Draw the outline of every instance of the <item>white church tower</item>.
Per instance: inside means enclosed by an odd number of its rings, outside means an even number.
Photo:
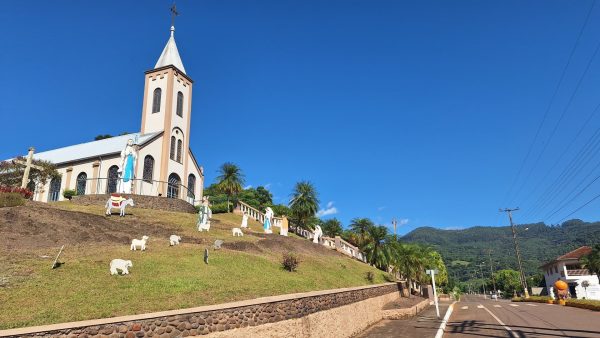
[[[186,174],[192,157],[189,148],[189,136],[191,117],[191,109],[193,80],[187,76],[175,42],[174,34],[175,28],[171,26],[170,37],[159,58],[154,68],[145,73],[145,86],[143,100],[141,127],[141,135],[156,132],[163,132],[161,158],[158,162],[160,176],[158,180],[162,182],[168,182],[170,174],[177,173],[183,181],[184,186],[188,185]]]

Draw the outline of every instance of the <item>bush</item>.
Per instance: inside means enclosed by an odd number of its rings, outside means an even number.
[[[10,193],[0,192],[0,207],[10,207],[23,205],[25,202],[24,198],[18,193],[8,192]]]
[[[29,199],[33,196],[33,192],[25,188],[15,187],[4,186],[0,186],[0,193],[16,193],[20,195],[25,199]]]
[[[222,203],[214,204],[211,207],[212,212],[213,214],[226,213],[228,212],[227,202]]]
[[[530,298],[526,299],[523,297],[515,297],[511,299],[513,303],[514,302],[532,302],[543,303],[547,303],[548,300],[552,300],[552,298],[548,296],[530,296]]]
[[[578,299],[567,299],[566,302],[566,306],[576,307],[596,311],[600,311],[600,301],[596,300]]]
[[[365,278],[371,283],[375,282],[374,281],[374,278],[375,276],[373,272],[372,271],[368,271],[367,273],[366,271]]]
[[[75,196],[77,195],[75,190],[71,189],[65,189],[63,193],[63,197],[69,200],[71,200],[73,196]]]
[[[297,269],[300,262],[298,258],[295,254],[291,253],[284,253],[283,256],[282,265],[284,269],[290,272],[295,272]]]

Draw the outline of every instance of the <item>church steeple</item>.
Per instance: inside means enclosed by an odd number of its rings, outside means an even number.
[[[171,33],[170,37],[159,58],[154,68],[155,69],[160,68],[166,66],[173,65],[186,75],[186,72],[182,62],[175,42],[174,35],[175,27],[171,25]]]

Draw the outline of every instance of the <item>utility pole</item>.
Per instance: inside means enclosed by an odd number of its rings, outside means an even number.
[[[496,296],[496,300],[498,299],[497,296],[497,292],[494,275],[493,273],[493,269],[491,255],[491,249],[488,249],[488,254],[490,266],[490,271],[493,284],[494,289],[494,293]]]
[[[397,222],[396,218],[393,218],[392,222],[394,229],[394,238],[397,239]]]
[[[485,280],[483,272],[483,270],[482,266],[486,266],[484,264],[482,265],[476,265],[480,268],[480,272],[482,277],[482,281],[483,291],[484,299],[488,298],[486,297]]]
[[[508,214],[511,227],[512,231],[515,250],[516,255],[519,269],[521,282],[524,292],[525,298],[529,298],[528,288],[525,276],[523,271],[520,253],[517,240],[516,231],[512,218],[512,211],[518,211],[519,207],[512,209],[507,208],[498,210],[501,212],[507,212]]]

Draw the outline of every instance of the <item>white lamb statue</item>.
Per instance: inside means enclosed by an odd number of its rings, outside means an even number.
[[[110,271],[111,275],[116,275],[118,274],[118,270],[122,270],[121,271],[123,275],[129,274],[128,268],[132,267],[132,261],[130,260],[117,259],[113,259],[110,264]]]
[[[232,230],[232,234],[234,237],[237,236],[243,236],[243,233],[240,228],[233,228]]]
[[[146,248],[146,244],[149,238],[148,236],[143,236],[141,240],[135,239],[132,240],[130,248],[131,250],[135,251],[137,247],[141,247],[140,248],[143,252]]]
[[[179,244],[180,240],[181,242],[181,237],[176,235],[171,235],[169,239],[170,241],[170,246],[180,245]]]

